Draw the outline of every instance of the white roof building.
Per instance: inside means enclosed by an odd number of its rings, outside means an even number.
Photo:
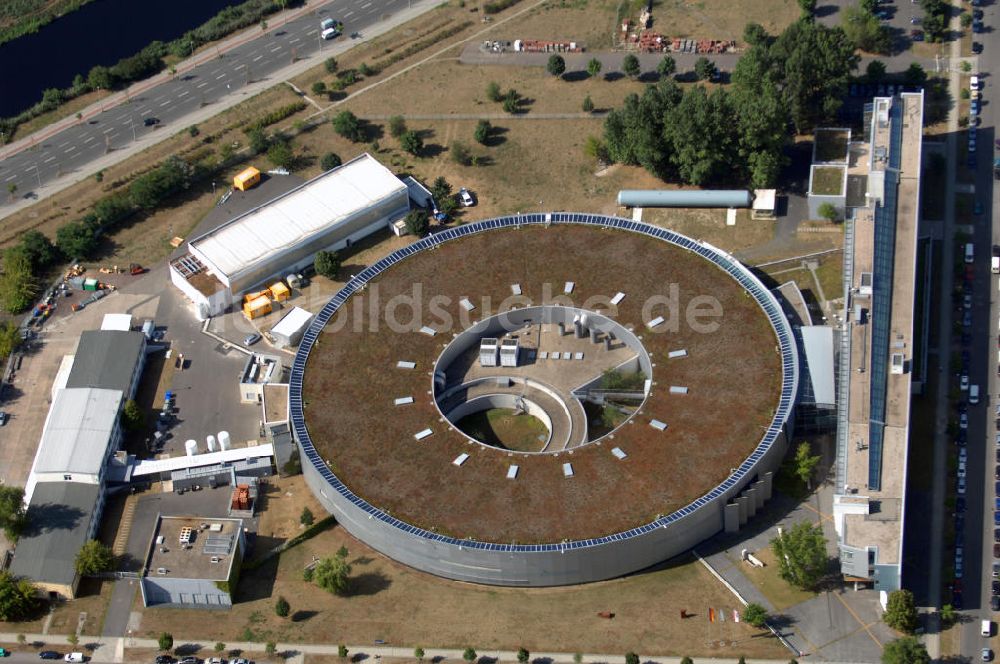
[[[286,314],[271,328],[270,333],[278,348],[297,345],[313,318],[313,314],[306,310],[299,307],[294,307]]]
[[[26,491],[29,496],[36,483],[50,481],[68,481],[100,484],[107,458],[117,447],[120,440],[120,424],[119,417],[124,395],[120,390],[92,388],[69,388],[59,390],[48,413]]]
[[[104,315],[100,330],[124,331],[127,332],[131,330],[132,318],[131,314],[117,313],[109,313]]]

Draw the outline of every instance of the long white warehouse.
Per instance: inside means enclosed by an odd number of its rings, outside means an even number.
[[[170,261],[171,280],[195,305],[199,319],[223,313],[244,293],[282,275],[300,270],[311,264],[317,251],[340,249],[401,218],[409,209],[407,186],[376,159],[366,153],[335,169],[324,173],[294,189],[251,210],[212,230],[189,241],[186,254]]]

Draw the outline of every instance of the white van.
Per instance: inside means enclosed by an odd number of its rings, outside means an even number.
[[[979,385],[975,384],[971,384],[969,390],[969,402],[972,406],[979,403]]]
[[[973,243],[967,243],[965,246],[965,263],[972,263],[974,259],[974,247]]]
[[[981,635],[984,637],[990,637],[992,634],[992,622],[989,620],[983,620],[981,623]]]
[[[64,655],[64,662],[84,662],[85,660],[83,653],[79,652],[72,652]]]

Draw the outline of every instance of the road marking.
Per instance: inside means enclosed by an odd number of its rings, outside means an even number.
[[[366,9],[370,7],[373,3],[372,2],[368,2],[360,7],[360,9]]]
[[[69,141],[64,141],[64,142],[57,145],[58,149],[59,148],[63,147],[69,144]]]
[[[208,84],[206,83],[208,82],[202,82],[195,87],[197,88],[201,88]]]
[[[6,182],[10,181],[16,178],[18,176],[14,175],[12,175],[3,180]]]
[[[127,122],[122,122],[121,124],[124,126],[131,126],[131,124],[132,124],[131,119]]]
[[[56,157],[52,156],[45,160],[43,160],[43,163],[48,163],[56,159],[54,158]]]
[[[273,49],[271,49],[272,54],[273,53],[278,51],[281,50],[282,47],[281,46],[277,46]]]
[[[93,136],[89,136],[83,141],[85,144],[94,140],[94,138]]]
[[[72,146],[67,149],[63,152],[67,154],[75,150],[76,150],[76,146]]]
[[[161,107],[168,105],[171,103],[171,100],[167,100],[159,105]]]
[[[344,19],[346,19],[355,13],[353,11],[349,11],[351,12],[348,12],[343,15]]]
[[[185,91],[178,95],[178,99],[183,97],[189,94],[189,91],[186,91],[185,89]]]
[[[146,109],[140,113],[140,116],[144,116],[152,112],[152,109]]]
[[[228,75],[224,73],[216,77],[216,80],[220,80],[226,77]]]
[[[208,75],[213,75],[220,71],[221,71],[222,68],[217,68],[208,73],[210,74]]]
[[[127,113],[116,117],[115,119],[118,120],[122,120],[123,118],[127,118],[129,114]]]
[[[316,34],[320,31],[316,30],[311,30],[313,31],[308,31],[306,34],[311,36]]]
[[[296,38],[289,41],[290,44],[292,44],[296,43],[300,41],[300,38],[296,37]]]
[[[109,127],[108,129],[103,130],[103,132],[105,135],[109,133],[114,131],[114,129],[113,127]]]
[[[259,55],[251,61],[256,62],[263,58],[263,55]]]

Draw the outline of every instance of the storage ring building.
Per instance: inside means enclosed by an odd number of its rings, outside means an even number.
[[[576,213],[540,213],[493,218],[440,231],[392,253],[357,273],[323,308],[305,334],[296,355],[289,382],[289,411],[306,481],[317,498],[352,535],[391,558],[422,571],[457,580],[505,586],[554,586],[608,579],[649,567],[687,550],[722,530],[737,531],[771,494],[771,477],[786,450],[797,392],[799,361],[790,325],[773,293],[749,270],[726,252],[663,228],[614,217]],[[423,327],[386,352],[381,343],[359,344],[361,358],[326,327],[338,315],[349,316],[349,302],[373,298],[371,285],[409,282],[407,270],[423,261],[454,261],[458,293],[474,288],[478,274],[463,266],[519,246],[529,271],[555,269],[587,248],[614,251],[618,267],[668,251],[664,265],[677,265],[678,273],[728,293],[726,302],[740,330],[717,337],[655,335],[658,320],[631,320],[630,330],[653,351],[642,407],[608,436],[552,455],[501,451],[473,441],[445,420],[435,399],[434,368],[453,337]],[[613,274],[592,280],[626,303],[639,292],[648,271],[637,264],[632,293],[618,290]],[[532,285],[502,277],[502,288],[518,292]],[[724,342],[743,355],[730,370],[727,348],[711,345]],[[565,252],[546,250],[538,242],[549,235]],[[698,386],[702,373],[713,394],[705,396]],[[565,292],[572,290],[574,274],[565,274]],[[688,353],[671,347],[684,339]],[[688,390],[672,385],[684,380],[693,386]],[[746,423],[737,413],[746,404]]]

